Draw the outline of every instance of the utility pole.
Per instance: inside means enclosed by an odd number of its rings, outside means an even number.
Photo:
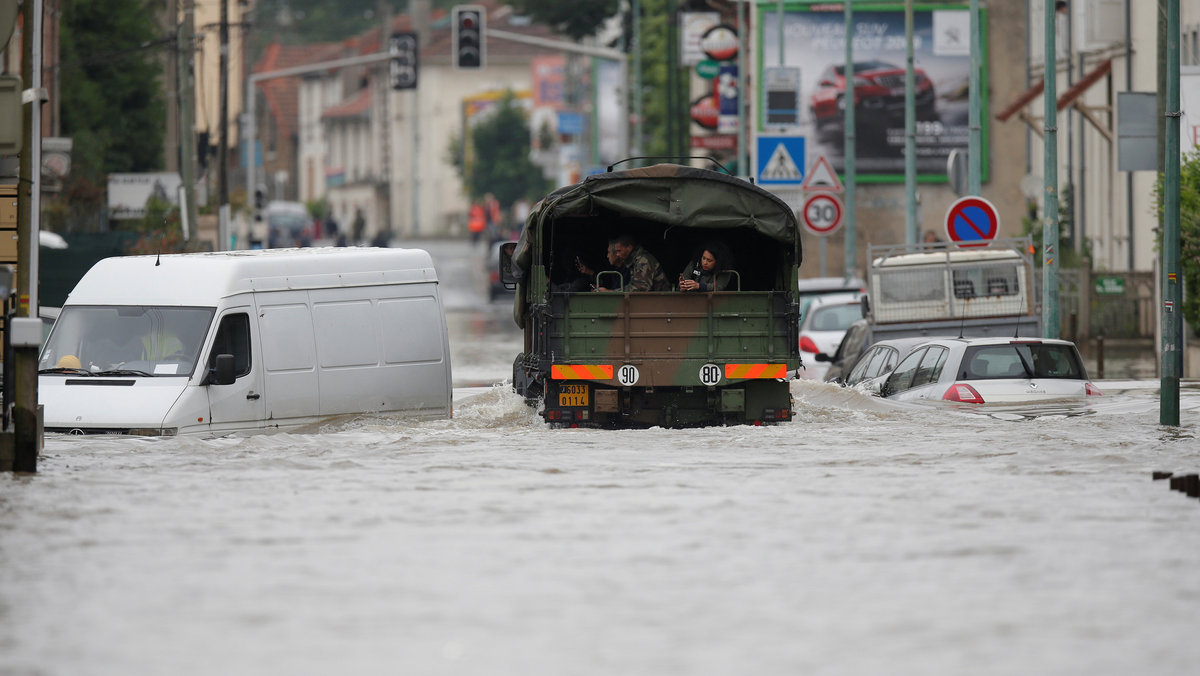
[[[1059,311],[1058,266],[1059,223],[1058,208],[1058,195],[1057,81],[1056,4],[1047,0],[1044,4],[1044,92],[1044,200],[1043,216],[1042,335],[1046,338],[1058,338],[1061,332]]]
[[[848,84],[845,89],[844,98],[844,144],[845,200],[846,220],[844,228],[845,256],[844,275],[847,280],[856,275],[856,180],[855,176],[856,132],[853,49],[853,13],[851,0],[846,0],[844,7],[845,54],[844,79]]]
[[[915,73],[913,37],[914,29],[913,0],[906,0],[905,6],[906,58],[905,87],[905,175],[906,197],[906,243],[914,244],[920,241],[916,204],[915,90]]]
[[[22,82],[29,83],[29,88],[23,92],[23,129],[28,131],[27,142],[20,154],[18,192],[18,267],[16,284],[18,299],[15,315],[7,329],[14,353],[13,423],[14,427],[12,470],[18,472],[35,472],[42,439],[38,412],[37,359],[41,335],[41,323],[38,317],[38,263],[40,195],[41,104],[47,97],[41,81],[42,59],[41,46],[43,33],[41,0],[26,0],[23,7],[23,25],[27,31],[22,40]]]
[[[229,197],[227,148],[228,144],[228,119],[229,97],[228,93],[229,43],[228,0],[220,0],[219,37],[219,110],[218,181],[219,185],[218,196],[218,204],[220,211],[219,238],[217,250],[225,250],[229,247],[227,219]]]
[[[183,196],[185,204],[180,205],[183,216],[191,228],[196,225],[195,182],[195,158],[196,148],[194,124],[194,77],[193,73],[194,39],[194,0],[185,0],[183,21],[178,24],[177,43],[179,50],[179,90],[180,100],[181,176]]]
[[[1179,410],[1180,378],[1182,368],[1182,301],[1180,259],[1180,165],[1179,16],[1179,0],[1168,0],[1167,23],[1166,93],[1164,175],[1163,252],[1161,284],[1163,301],[1161,319],[1161,345],[1160,424],[1179,426]]]
[[[981,54],[982,50],[981,39],[981,24],[979,12],[979,0],[970,0],[970,12],[969,103],[968,172],[968,194],[981,197],[982,150],[981,145],[981,101],[980,92]],[[1049,60],[1056,64],[1056,56],[1050,52]],[[1054,2],[1046,0],[1046,4],[1052,7]]]

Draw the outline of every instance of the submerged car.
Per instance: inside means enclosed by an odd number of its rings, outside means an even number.
[[[851,292],[813,297],[804,308],[799,325],[799,347],[802,353],[813,356],[813,362],[800,372],[800,378],[822,380],[849,327],[862,316],[861,293]]]
[[[903,123],[905,112],[905,87],[906,71],[904,67],[876,60],[856,61],[853,66],[854,97],[856,122],[869,128],[893,126]],[[827,67],[818,78],[818,86],[810,98],[810,109],[818,134],[839,132],[843,127],[846,83],[844,63]],[[914,69],[914,93],[917,119],[929,121],[937,119],[934,85],[922,69]]]
[[[842,380],[843,384],[848,387],[855,387],[871,394],[878,394],[884,382],[901,360],[911,352],[914,347],[927,343],[929,339],[925,337],[906,337],[879,341],[868,348],[858,360],[856,364]]]
[[[899,400],[943,400],[971,404],[1051,401],[1063,399],[1079,399],[1102,394],[1088,377],[1075,344],[1067,340],[1038,338],[991,338],[950,338],[931,340],[916,346],[896,367],[881,386],[880,395]]]

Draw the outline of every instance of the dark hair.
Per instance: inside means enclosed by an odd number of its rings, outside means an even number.
[[[713,240],[705,243],[696,253],[695,259],[698,263],[704,252],[707,251],[715,258],[714,272],[733,268],[732,254],[726,245],[722,242]]]
[[[610,240],[610,244],[619,244],[623,246],[636,247],[636,240],[630,233],[624,233],[614,237]]]

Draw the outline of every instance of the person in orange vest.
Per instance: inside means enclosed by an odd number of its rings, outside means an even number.
[[[467,223],[468,229],[471,234],[472,243],[477,243],[485,230],[487,225],[485,213],[483,206],[478,203],[473,203],[469,209]]]

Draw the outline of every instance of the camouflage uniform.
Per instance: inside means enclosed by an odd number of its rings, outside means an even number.
[[[628,271],[628,282],[622,291],[670,291],[671,287],[657,259],[639,244],[630,254],[623,266],[623,272]]]

